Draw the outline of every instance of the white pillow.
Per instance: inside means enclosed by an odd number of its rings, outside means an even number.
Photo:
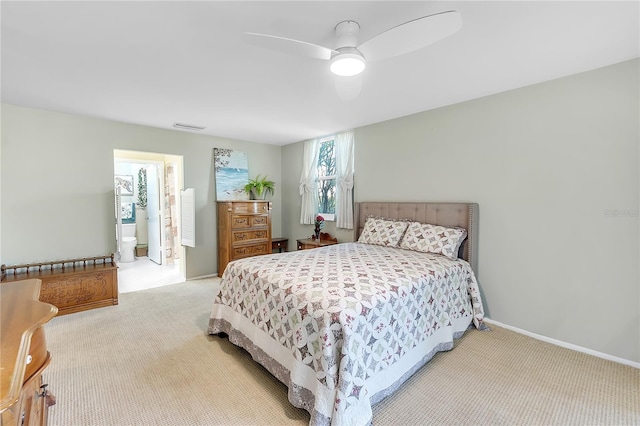
[[[417,222],[412,222],[408,227],[400,243],[400,247],[406,249],[422,252],[441,254],[453,259],[457,259],[459,249],[467,235],[466,229],[455,227],[447,227],[428,224],[424,224]]]
[[[357,242],[385,246],[397,247],[401,239],[409,224],[407,221],[399,221],[381,218],[370,217],[366,220],[364,228]]]

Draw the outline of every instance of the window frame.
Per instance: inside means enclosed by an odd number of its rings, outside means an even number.
[[[319,200],[320,202],[319,185],[317,197],[318,201],[318,208],[315,216],[320,215],[327,221],[335,221],[335,213],[328,213],[320,212],[319,210],[320,205]],[[319,144],[322,144],[331,141],[334,143],[333,156],[334,164],[336,160],[335,143],[335,135],[331,135],[320,139]],[[337,184],[337,175],[320,176],[318,172],[316,178],[318,183],[321,181],[327,181],[334,180],[334,189]],[[320,160],[321,145],[318,151],[318,156],[317,160]],[[320,167],[317,165],[317,169]],[[334,170],[335,173],[335,167]]]

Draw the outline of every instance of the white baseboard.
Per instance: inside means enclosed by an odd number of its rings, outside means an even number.
[[[630,366],[636,368],[640,369],[640,363],[593,350],[569,343],[534,333],[493,320],[489,318],[484,318],[484,321],[490,324],[494,324],[499,327],[505,328],[518,333],[523,334],[536,339],[559,346],[598,357],[607,360]]]
[[[187,278],[187,281],[192,280],[196,280],[210,278],[216,278],[218,277],[217,273],[215,274],[210,274],[201,276],[191,277]]]

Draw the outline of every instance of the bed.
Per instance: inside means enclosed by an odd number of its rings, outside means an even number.
[[[454,339],[459,337],[469,328],[485,329],[482,303],[474,272],[476,268],[478,205],[473,203],[394,203],[362,202],[354,206],[354,241],[315,249],[247,258],[231,262],[222,275],[220,292],[215,296],[208,328],[209,334],[226,334],[231,342],[245,349],[274,376],[288,386],[288,399],[292,404],[310,412],[310,425],[365,425],[371,423],[373,405],[394,392],[415,372],[438,352],[452,349]],[[440,244],[440,248],[424,250],[424,242],[437,232],[443,237],[442,228],[455,234],[451,245]]]

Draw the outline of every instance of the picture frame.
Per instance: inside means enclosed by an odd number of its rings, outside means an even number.
[[[214,148],[215,175],[216,185],[216,193],[218,201],[236,200],[247,200],[249,197],[243,187],[249,182],[247,153],[241,151],[219,148]]]
[[[131,202],[127,202],[125,203],[121,203],[121,213],[122,223],[136,223],[136,207],[135,203]]]
[[[115,187],[121,187],[121,195],[125,196],[128,195],[133,195],[134,185],[133,175],[115,175]]]

